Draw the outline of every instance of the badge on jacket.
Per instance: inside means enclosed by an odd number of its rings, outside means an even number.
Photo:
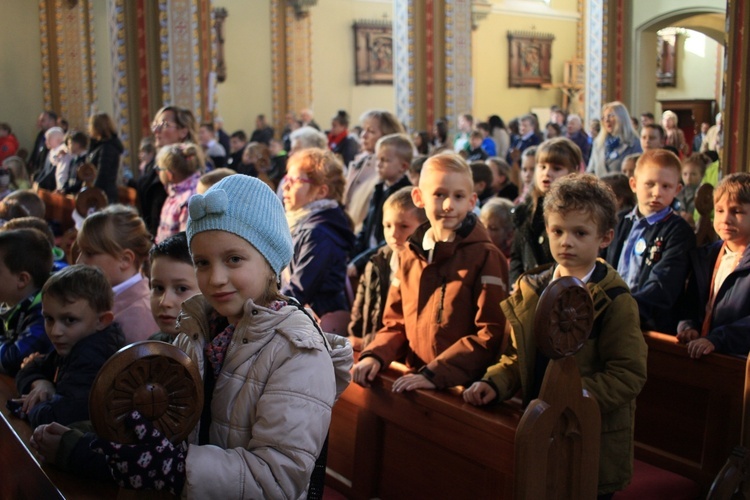
[[[648,266],[652,266],[659,262],[661,259],[664,248],[664,237],[657,237],[649,249],[647,255],[646,259],[646,263]]]

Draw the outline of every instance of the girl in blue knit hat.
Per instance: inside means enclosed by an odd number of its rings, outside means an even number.
[[[292,242],[281,202],[264,182],[244,175],[232,175],[213,186],[204,194],[190,198],[187,235],[201,294],[184,301],[175,344],[186,352],[200,369],[204,378],[207,409],[185,446],[174,446],[162,439],[136,411],[129,416],[138,434],[146,437],[136,446],[98,441],[95,445],[106,455],[113,475],[123,487],[166,490],[192,498],[304,498],[313,469],[324,445],[335,400],[348,384],[353,353],[346,339],[322,333],[310,316],[293,301],[278,292],[279,275],[292,258]]]

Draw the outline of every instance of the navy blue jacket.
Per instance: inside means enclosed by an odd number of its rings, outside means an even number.
[[[727,277],[719,289],[714,301],[709,330],[706,338],[713,343],[717,351],[729,354],[747,355],[750,351],[750,245],[742,255],[735,269]],[[692,271],[688,284],[685,305],[686,319],[685,326],[701,331],[706,311],[710,290],[713,286],[712,279],[714,267],[723,243],[720,241],[694,250],[690,256]]]
[[[357,234],[352,255],[352,263],[357,268],[358,274],[362,273],[368,261],[385,241],[383,225],[383,206],[388,197],[403,187],[412,186],[408,178],[405,174],[401,179],[391,186],[386,188],[384,182],[377,183],[370,201],[368,212],[364,220],[362,230]],[[370,241],[373,237],[377,241],[377,245],[371,246]]]
[[[309,304],[317,315],[321,316],[329,312],[349,309],[345,291],[347,258],[353,245],[354,237],[350,222],[341,206],[315,213],[299,224],[292,234],[294,249],[293,257],[289,267],[291,275],[290,281],[280,292],[295,298],[302,304]]]
[[[56,393],[50,400],[41,402],[32,408],[28,416],[32,427],[53,422],[58,422],[64,425],[89,419],[89,394],[95,378],[103,364],[126,343],[122,331],[116,322],[103,330],[83,338],[73,346],[69,354],[63,358],[55,350],[46,355],[35,359],[17,373],[16,384],[20,395],[29,393],[33,382],[42,379],[54,382]]]
[[[679,302],[684,292],[689,266],[689,254],[696,246],[695,234],[686,221],[672,210],[665,218],[653,225],[646,228],[643,237],[647,245],[643,255],[637,289],[631,293],[638,303],[642,329],[674,334],[680,317]],[[606,260],[617,270],[623,248],[632,229],[633,219],[625,217],[630,211],[624,211],[619,214],[619,220],[613,241],[606,253]]]
[[[4,323],[4,330],[0,338],[0,373],[5,373],[12,376],[16,375],[24,358],[36,352],[47,354],[52,350],[52,346],[46,334],[42,315],[41,294],[39,292],[24,300],[8,312],[8,316]]]
[[[506,160],[511,166],[513,162],[511,155],[511,150],[516,149],[522,152],[529,147],[539,145],[542,141],[540,137],[536,134],[532,134],[529,138],[524,140],[521,136],[513,136],[509,150],[506,156]]]

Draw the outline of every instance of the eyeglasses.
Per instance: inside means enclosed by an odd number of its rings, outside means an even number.
[[[153,133],[158,132],[164,129],[172,128],[173,126],[176,127],[176,123],[167,121],[163,121],[161,122],[152,124],[151,129]]]
[[[285,176],[283,178],[284,184],[293,187],[299,183],[310,184],[314,181],[308,178]]]

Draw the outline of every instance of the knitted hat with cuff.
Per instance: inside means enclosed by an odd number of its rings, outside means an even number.
[[[189,215],[186,232],[189,245],[196,234],[206,231],[217,230],[229,232],[243,238],[262,254],[278,278],[282,271],[290,262],[293,252],[293,245],[282,202],[265,183],[255,178],[240,174],[236,174],[225,178],[210,188],[204,195],[196,194],[189,199]]]

